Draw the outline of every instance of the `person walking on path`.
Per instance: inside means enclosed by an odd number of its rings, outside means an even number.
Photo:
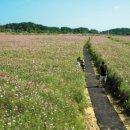
[[[104,60],[101,64],[100,68],[100,72],[99,83],[98,81],[97,87],[100,87],[102,83],[102,86],[104,86],[106,82],[107,78],[107,66],[104,62]]]

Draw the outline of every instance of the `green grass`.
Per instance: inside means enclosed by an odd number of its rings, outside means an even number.
[[[122,39],[120,36],[109,36],[108,38],[116,42],[123,44],[130,45],[130,42]]]
[[[116,41],[114,41],[102,36],[98,36],[100,37],[93,37],[91,41],[90,40],[91,45],[90,48],[90,52],[93,56],[95,61],[96,61],[96,65],[98,68],[100,64],[103,59],[108,66],[108,82],[110,86],[109,89],[111,89],[112,93],[119,98],[121,102],[128,111],[130,111],[130,75],[129,69],[130,70],[130,51],[130,46],[129,46],[125,44],[121,44]]]
[[[65,41],[64,36],[50,36],[46,37],[36,37],[32,40],[26,41],[8,42],[4,44],[0,44],[0,129],[12,130],[17,129],[21,130],[25,129],[38,130],[76,130],[81,130],[85,129],[84,110],[87,106],[86,99],[84,92],[85,86],[85,82],[84,75],[81,69],[77,67],[76,63],[76,59],[78,56],[82,56],[82,50],[85,40],[72,39],[71,37],[66,40]],[[25,35],[21,37],[26,37]]]

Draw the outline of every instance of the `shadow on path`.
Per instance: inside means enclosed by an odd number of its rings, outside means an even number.
[[[83,49],[84,56],[85,62],[86,71],[85,71],[87,87],[92,103],[93,107],[97,120],[97,122],[101,130],[126,130],[126,129],[120,119],[118,115],[109,101],[107,96],[105,92],[104,90],[103,92],[103,88],[96,88],[96,87],[98,80],[97,80],[91,63],[91,59],[90,55],[87,50],[87,46],[85,45]]]

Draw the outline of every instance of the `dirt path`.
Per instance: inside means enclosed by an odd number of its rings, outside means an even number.
[[[84,50],[83,48],[85,58],[86,70],[86,80],[88,88],[88,90],[91,100],[93,107],[97,120],[97,122],[101,130],[126,130],[126,129],[120,119],[118,115],[109,101],[107,96],[105,92],[104,92],[102,88],[97,88],[96,86],[97,82],[98,82],[94,73],[93,67],[91,63],[91,58],[88,52],[87,53],[87,48],[88,47],[84,46]]]

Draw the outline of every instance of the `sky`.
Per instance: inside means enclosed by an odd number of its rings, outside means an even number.
[[[0,25],[8,24],[9,23],[30,22],[37,23],[35,24],[40,24],[51,27],[72,27],[70,28],[85,27],[91,29],[96,29],[100,31],[102,31],[114,28],[121,28],[123,27],[130,28],[130,0],[0,0]]]

